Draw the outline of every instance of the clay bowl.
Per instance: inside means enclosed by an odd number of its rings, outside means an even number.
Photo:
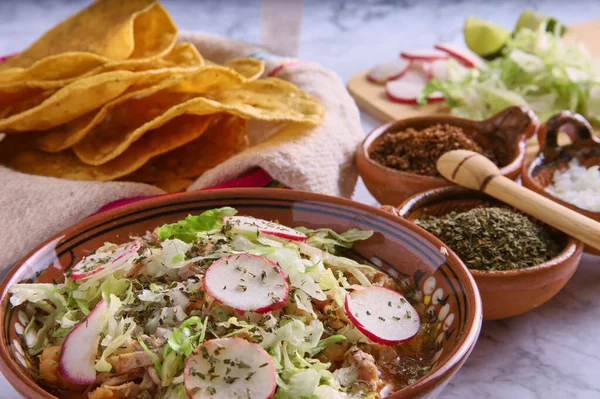
[[[19,320],[19,308],[10,308],[7,292],[8,286],[25,281],[52,282],[53,277],[62,281],[62,273],[82,257],[107,241],[122,243],[129,240],[130,235],[138,235],[165,223],[170,223],[211,208],[229,206],[236,207],[241,214],[279,221],[289,226],[327,227],[340,231],[355,227],[374,231],[374,236],[356,246],[352,255],[405,281],[415,292],[415,305],[431,312],[440,320],[434,366],[429,374],[388,397],[394,399],[418,397],[434,398],[466,360],[475,345],[481,326],[481,302],[474,280],[462,262],[453,254],[443,256],[439,251],[442,242],[407,221],[375,208],[345,199],[305,192],[269,188],[265,189],[227,189],[185,193],[142,201],[106,212],[87,219],[57,234],[33,250],[8,273],[1,286],[0,322],[0,370],[22,396],[29,399],[66,397],[65,392],[54,392],[55,396],[38,385],[26,365],[26,359],[17,330],[21,330],[24,320]],[[69,397],[85,397],[81,394]]]
[[[512,179],[516,178],[520,173],[525,154],[526,141],[537,131],[539,121],[532,111],[524,107],[509,107],[487,120],[479,121],[444,115],[436,115],[404,119],[386,124],[373,130],[365,139],[357,150],[356,157],[356,162],[359,172],[371,194],[382,204],[399,204],[416,193],[439,187],[450,186],[450,182],[441,177],[434,177],[405,172],[386,167],[371,159],[369,155],[378,137],[389,132],[395,132],[411,128],[421,130],[436,124],[448,124],[462,128],[466,135],[470,137],[485,149],[491,149],[499,160],[502,174]]]
[[[541,305],[558,293],[571,277],[579,264],[583,249],[582,243],[555,230],[556,237],[564,244],[564,248],[560,254],[547,262],[527,268],[507,271],[485,271],[469,269],[477,284],[482,298],[484,319],[489,320],[507,318],[525,313]],[[393,212],[406,219],[413,220],[426,215],[440,216],[453,211],[461,212],[480,206],[503,205],[498,201],[480,192],[454,186],[428,190],[412,197],[396,208],[386,206],[387,210]]]
[[[552,183],[555,171],[566,168],[570,160],[574,158],[579,158],[581,164],[588,167],[600,164],[600,140],[594,135],[592,126],[582,116],[566,110],[551,117],[538,131],[538,140],[540,144],[540,151],[535,158],[526,161],[523,166],[522,175],[522,182],[524,186],[560,204],[578,212],[590,218],[600,222],[600,212],[585,210],[557,198],[546,192],[545,188]],[[566,130],[572,143],[562,147],[557,144],[557,136],[561,128],[569,125],[570,129]],[[600,251],[586,246],[585,251],[600,256]]]

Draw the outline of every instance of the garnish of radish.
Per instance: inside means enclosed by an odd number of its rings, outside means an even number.
[[[96,379],[96,371],[94,367],[96,357],[101,333],[107,322],[108,318],[108,304],[106,300],[101,300],[88,315],[88,316],[75,326],[67,336],[62,346],[61,354],[59,360],[58,372],[68,381],[74,384],[85,385],[94,383]]]
[[[249,232],[257,234],[262,234],[286,239],[296,241],[303,241],[307,239],[306,235],[296,230],[286,226],[265,220],[244,216],[234,216],[230,217],[224,217],[223,222],[228,222],[231,226],[233,232]]]
[[[214,262],[205,272],[204,285],[207,293],[221,303],[234,308],[237,312],[253,311],[259,313],[265,313],[283,307],[288,297],[289,287],[286,276],[280,267],[275,263],[264,257],[250,254],[238,254],[224,257]]]
[[[476,54],[467,48],[463,48],[450,44],[441,43],[434,46],[437,49],[447,53],[449,55],[466,66],[471,67],[482,69],[486,67],[486,64],[484,60]]]
[[[407,341],[414,337],[418,333],[420,326],[420,319],[418,313],[408,301],[399,293],[381,286],[372,286],[366,288],[355,290],[348,294],[345,301],[345,309],[352,323],[365,335],[374,342],[386,345],[393,345]]]
[[[397,79],[403,75],[409,68],[411,64],[409,60],[403,59],[396,59],[377,65],[371,70],[367,76],[368,79],[374,83],[383,84],[389,80]]]
[[[401,52],[400,55],[401,57],[409,60],[428,61],[432,61],[438,59],[448,59],[448,54],[442,51],[427,49],[415,49],[413,50],[406,50]]]
[[[449,76],[448,67],[448,60],[437,60],[433,62],[432,61],[429,71],[431,79],[436,78],[442,80],[448,80]]]
[[[259,345],[240,338],[225,338],[206,341],[189,356],[184,369],[184,384],[190,398],[197,399],[205,398],[222,399],[238,398],[269,399],[275,394],[277,374],[273,360],[269,354]]]
[[[114,252],[106,254],[104,253],[91,255],[83,259],[75,265],[70,276],[74,280],[82,280],[90,277],[106,268],[117,269],[121,266],[131,261],[138,256],[137,252],[142,246],[138,243],[117,248]]]
[[[392,81],[386,82],[386,95],[393,101],[405,104],[417,104],[417,98],[427,83],[428,78],[421,72],[411,70],[408,71],[399,79]],[[435,93],[427,97],[428,102],[432,102],[443,101],[444,97],[441,93]]]

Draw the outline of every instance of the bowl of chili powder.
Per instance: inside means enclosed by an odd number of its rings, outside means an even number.
[[[445,115],[437,115],[404,119],[386,124],[372,131],[365,139],[357,151],[356,162],[359,172],[371,194],[382,204],[399,204],[414,194],[431,189],[453,185],[437,173],[435,164],[438,158],[449,150],[466,149],[480,153],[491,159],[499,167],[502,174],[512,179],[518,176],[524,160],[527,139],[537,132],[539,121],[533,112],[528,108],[515,106],[507,108],[487,120],[479,121]]]

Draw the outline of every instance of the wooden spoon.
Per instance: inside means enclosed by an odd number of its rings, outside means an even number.
[[[501,175],[497,166],[483,155],[467,150],[455,150],[444,154],[437,161],[437,169],[442,176],[459,185],[475,190],[479,190],[516,208],[556,228],[594,248],[600,250],[600,223],[595,221],[534,192]]]

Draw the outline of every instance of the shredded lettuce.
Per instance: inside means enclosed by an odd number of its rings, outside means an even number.
[[[173,237],[188,243],[193,242],[197,237],[198,232],[208,231],[218,229],[222,226],[222,219],[226,216],[233,216],[238,212],[234,209],[229,207],[223,207],[206,211],[197,216],[188,215],[184,220],[171,224],[165,224],[158,229],[158,235],[161,240],[165,240]]]
[[[488,63],[485,70],[471,69],[462,73],[456,73],[451,63],[449,80],[432,79],[419,96],[420,103],[426,103],[427,96],[437,91],[444,93],[446,103],[456,115],[480,119],[486,118],[509,106],[517,105],[529,106],[543,122],[556,112],[567,109],[580,113],[590,120],[598,122],[600,117],[600,91],[598,87],[600,80],[600,71],[595,69],[591,55],[581,43],[562,40],[560,32],[546,32],[543,25],[537,30],[522,28],[507,42],[501,56]]]
[[[196,316],[192,316],[183,322],[178,328],[174,329],[170,336],[168,338],[168,346],[165,350],[171,350],[178,353],[183,353],[186,357],[190,355],[199,344],[203,342],[208,322],[208,317],[204,317],[204,321]]]
[[[308,236],[306,243],[317,248],[323,249],[331,253],[335,253],[337,249],[336,247],[351,248],[355,242],[368,239],[373,235],[372,231],[361,230],[356,228],[350,229],[342,233],[338,233],[333,230],[328,228],[310,229],[304,227],[295,228]]]
[[[340,233],[327,229],[298,229],[308,236],[306,242],[295,242],[266,235],[239,233],[222,224],[223,217],[235,215],[238,211],[227,207],[208,211],[156,229],[161,244],[156,245],[153,237],[136,238],[133,244],[106,244],[84,260],[81,269],[97,267],[101,270],[78,281],[67,276],[64,284],[19,284],[10,288],[11,303],[16,306],[29,302],[29,310],[33,315],[24,330],[24,339],[30,355],[36,355],[50,345],[60,345],[67,334],[103,299],[108,301],[107,321],[100,338],[95,368],[98,372],[114,372],[111,359],[119,348],[128,348],[135,339],[150,358],[160,381],[161,392],[167,398],[176,399],[188,397],[183,385],[185,360],[203,343],[207,334],[212,337],[223,338],[244,334],[247,339],[260,345],[272,356],[276,367],[278,391],[274,398],[350,398],[336,376],[329,371],[331,365],[313,357],[329,346],[341,341],[358,342],[354,330],[343,329],[333,332],[318,319],[325,311],[314,304],[327,300],[331,306],[343,307],[348,288],[352,288],[345,276],[353,275],[352,284],[370,285],[369,278],[374,269],[339,255],[344,249],[350,249],[355,242],[371,238],[372,232],[353,229]],[[291,288],[288,307],[265,314],[249,312],[237,316],[229,307],[218,303],[204,292],[202,269],[211,265],[209,260],[244,252],[265,256],[279,266],[288,276]]]

